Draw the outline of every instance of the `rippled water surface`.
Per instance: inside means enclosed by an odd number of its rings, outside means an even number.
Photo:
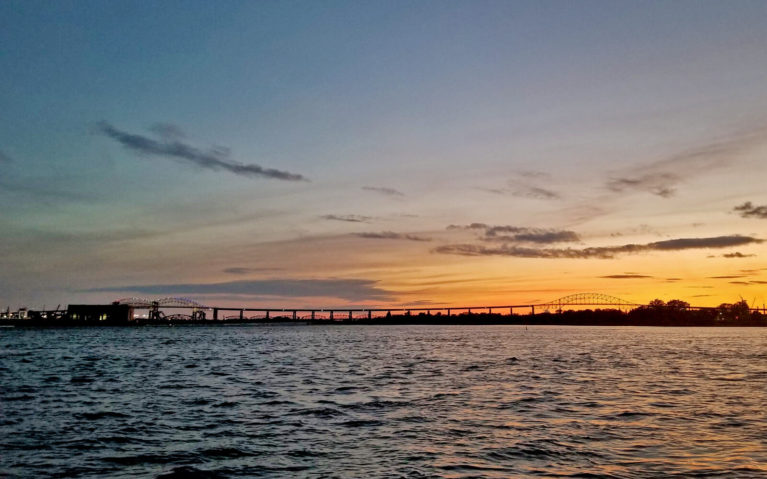
[[[20,477],[507,477],[767,477],[767,330],[751,328],[622,328],[485,326],[293,326],[254,326],[37,329],[0,329],[0,476]]]

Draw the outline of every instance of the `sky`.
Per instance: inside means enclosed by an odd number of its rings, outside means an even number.
[[[254,307],[435,306],[530,304],[582,292],[598,292],[638,303],[679,298],[704,307],[744,299],[756,307],[767,303],[767,2],[759,1],[398,1],[126,2],[5,0],[0,9],[0,307],[53,308],[56,304],[103,303],[126,297],[186,296],[210,305]]]

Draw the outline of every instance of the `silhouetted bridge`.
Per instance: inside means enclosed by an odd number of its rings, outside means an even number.
[[[326,319],[333,320],[373,318],[382,316],[424,314],[428,315],[487,314],[508,314],[521,313],[536,314],[536,310],[540,312],[560,312],[577,307],[595,307],[628,311],[644,305],[626,301],[620,298],[598,293],[579,293],[559,298],[553,301],[543,303],[485,306],[450,306],[412,307],[406,306],[390,308],[245,308],[208,306],[187,298],[168,297],[155,300],[143,298],[124,298],[114,302],[129,305],[136,309],[149,309],[148,319],[181,319],[200,320],[207,319],[207,313],[212,312],[212,320],[229,319],[245,320],[278,318],[307,319]],[[167,316],[165,310],[191,310],[191,314],[179,313]],[[702,309],[697,306],[689,309]]]

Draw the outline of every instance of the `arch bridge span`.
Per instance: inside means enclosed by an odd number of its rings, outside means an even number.
[[[139,309],[164,308],[175,308],[212,309],[212,307],[204,305],[192,299],[183,297],[165,297],[157,299],[153,299],[137,297],[130,297],[116,300],[115,303],[126,305]]]
[[[181,297],[165,297],[153,300],[154,299],[135,297],[129,297],[114,301],[115,304],[127,305],[135,309],[149,309],[147,318],[154,321],[165,320],[206,320],[206,310],[214,309],[189,298]],[[191,314],[176,313],[169,316],[162,309],[182,309],[191,310]]]
[[[555,300],[537,305],[544,308],[555,308],[559,310],[567,306],[608,306],[620,309],[631,309],[642,305],[630,302],[617,297],[599,293],[587,292],[585,293],[578,293],[562,297]]]

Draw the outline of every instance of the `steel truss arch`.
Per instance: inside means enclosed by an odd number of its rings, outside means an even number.
[[[181,297],[168,297],[160,298],[155,300],[147,298],[132,297],[116,300],[115,303],[127,305],[136,308],[185,308],[208,309],[212,308],[189,298]]]
[[[619,309],[624,308],[632,308],[640,305],[627,301],[617,297],[600,293],[585,292],[583,293],[578,293],[562,297],[546,303],[542,303],[540,306],[560,309],[564,306],[612,306]]]
[[[161,307],[182,307],[189,308],[210,309],[210,307],[202,304],[192,299],[184,297],[165,297],[157,300],[158,306]]]
[[[126,298],[122,298],[114,301],[113,303],[130,306],[136,308],[148,308],[152,306],[152,300],[147,298],[135,297],[128,297]]]

